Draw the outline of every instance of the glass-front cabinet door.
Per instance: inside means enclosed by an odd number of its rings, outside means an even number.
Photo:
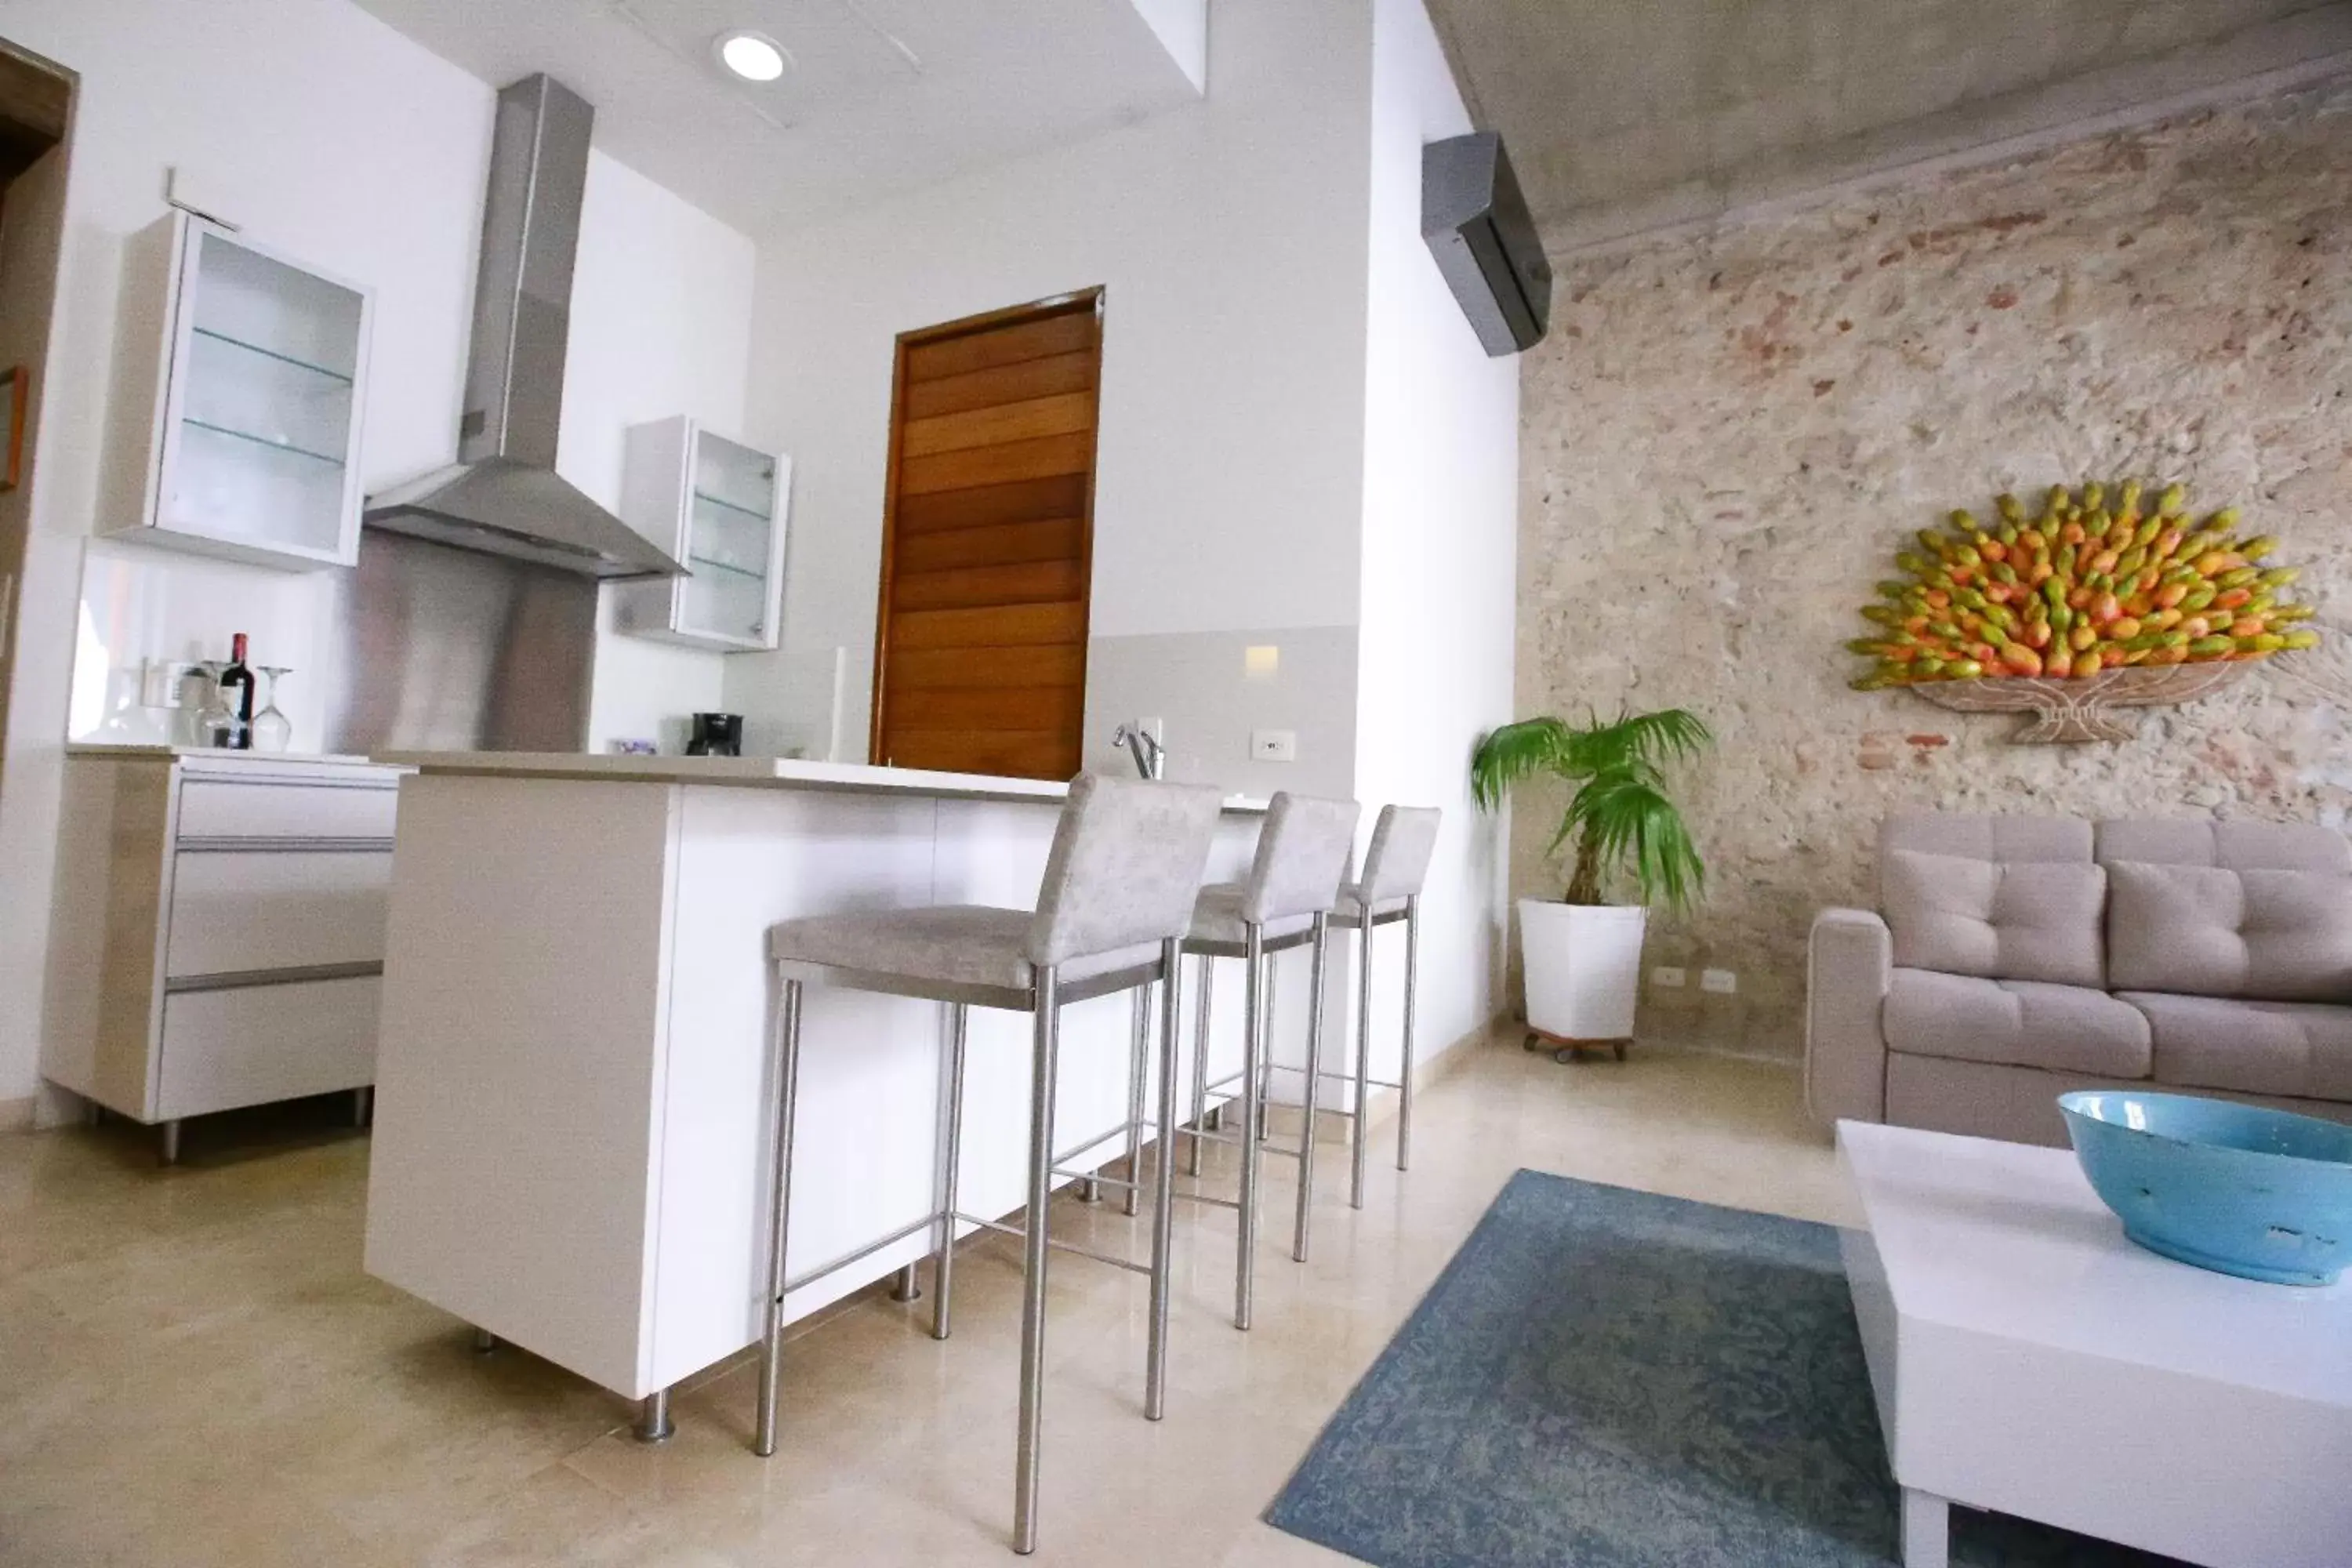
[[[181,212],[159,226],[168,260],[159,353],[146,490],[135,517],[112,516],[106,531],[268,564],[302,568],[355,562],[361,497],[358,455],[371,317],[369,292],[301,266],[208,222]],[[158,247],[152,229],[133,243]],[[133,318],[128,331],[148,326]]]
[[[635,427],[627,435],[623,513],[625,519],[688,566],[688,575],[662,582],[624,584],[620,625],[637,635],[734,652],[778,647],[790,460],[716,435],[682,416]]]

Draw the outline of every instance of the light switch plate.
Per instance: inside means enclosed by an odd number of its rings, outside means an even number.
[[[1687,984],[1687,973],[1684,967],[1661,965],[1653,967],[1651,973],[1651,981],[1654,986],[1664,988],[1682,988]]]
[[[1254,730],[1251,734],[1250,754],[1253,761],[1266,763],[1290,763],[1297,760],[1297,731],[1286,730]]]
[[[1703,992],[1719,994],[1732,994],[1738,992],[1737,972],[1728,969],[1708,968],[1702,971],[1699,986]]]

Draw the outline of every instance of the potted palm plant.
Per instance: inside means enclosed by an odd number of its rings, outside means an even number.
[[[1549,850],[1574,841],[1573,866],[1563,900],[1520,900],[1528,1027],[1569,1055],[1580,1046],[1611,1045],[1621,1060],[1633,1032],[1646,911],[1653,905],[1684,912],[1702,893],[1706,870],[1685,825],[1664,788],[1663,765],[1698,755],[1714,739],[1704,721],[1678,708],[1573,726],[1554,716],[1502,725],[1481,740],[1472,761],[1473,796],[1483,809],[1495,809],[1513,787],[1534,776],[1559,778],[1573,790]],[[1637,901],[1622,906],[1604,901],[1612,884],[1630,883]]]

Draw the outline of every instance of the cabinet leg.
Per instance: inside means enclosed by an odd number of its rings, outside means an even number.
[[[83,1120],[86,1126],[95,1128],[102,1124],[104,1117],[104,1108],[95,1100],[85,1100],[83,1107]]]
[[[178,1119],[171,1119],[160,1124],[159,1159],[162,1165],[170,1166],[177,1164],[181,1159],[182,1141],[182,1121]]]
[[[1908,1488],[1902,1491],[1901,1520],[1904,1568],[1948,1568],[1949,1505],[1945,1499]]]
[[[499,1343],[496,1335],[488,1330],[477,1327],[473,1331],[472,1351],[477,1356],[488,1356],[496,1351]]]
[[[669,1411],[669,1390],[661,1388],[642,1400],[639,1417],[634,1427],[634,1434],[640,1442],[652,1444],[667,1441],[674,1433],[675,1428]]]
[[[362,1086],[352,1089],[352,1122],[354,1127],[363,1129],[369,1126],[372,1121],[373,1102],[373,1086]]]
[[[916,1264],[908,1263],[896,1272],[889,1298],[892,1301],[905,1303],[918,1301],[922,1298]]]

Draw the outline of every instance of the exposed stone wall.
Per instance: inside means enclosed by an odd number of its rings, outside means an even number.
[[[1800,1049],[1805,929],[1822,905],[1872,901],[1869,845],[1880,815],[1900,807],[2116,815],[2198,811],[2344,824],[2352,802],[2352,81],[2073,145],[2006,167],[1967,172],[1562,270],[1551,337],[1524,365],[1519,705],[1523,713],[1687,705],[1707,717],[1720,745],[1682,784],[1711,873],[1707,904],[1685,928],[1654,928],[1651,963],[1713,963],[1740,972],[1738,1008],[1706,1016],[1720,1042],[1785,1054]],[[2005,742],[2018,719],[1948,713],[1907,693],[1848,690],[1863,664],[1842,648],[1903,539],[1961,506],[1988,516],[1996,492],[2134,475],[2186,481],[2200,513],[2232,501],[2282,544],[2333,644],[2261,666],[2235,689],[2186,709],[2150,710],[2130,743],[2022,748]],[[1514,880],[1519,892],[1557,893],[1560,874],[1542,854],[1558,797],[1532,793],[1518,808]]]

